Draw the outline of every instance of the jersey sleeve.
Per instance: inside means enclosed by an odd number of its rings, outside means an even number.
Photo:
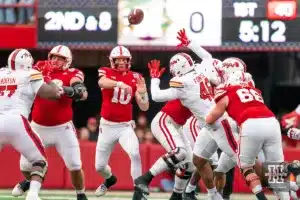
[[[156,78],[152,78],[151,81],[151,94],[153,101],[159,102],[163,102],[173,100],[178,98],[179,96],[177,89],[171,87],[167,89],[161,90],[159,86],[160,82],[160,80]]]
[[[214,99],[216,103],[224,97],[228,95],[228,91],[227,91],[226,87],[220,86],[221,87],[217,87],[215,91],[215,95]]]
[[[98,77],[100,78],[104,76],[107,76],[108,72],[108,68],[106,67],[102,67],[98,69]]]
[[[73,77],[75,77],[79,79],[80,81],[84,82],[84,78],[85,78],[84,74],[81,70],[75,69],[73,73]]]
[[[43,85],[44,81],[42,73],[36,70],[32,70],[29,75],[29,84],[32,89],[32,90],[36,95],[38,91],[42,85]]]

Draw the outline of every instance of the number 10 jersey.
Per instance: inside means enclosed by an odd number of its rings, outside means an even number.
[[[132,93],[125,95],[124,90],[117,87],[113,89],[109,89],[101,88],[102,94],[102,99],[101,116],[106,120],[113,122],[128,122],[132,120],[132,100],[135,95],[137,88],[136,84],[138,79],[142,78],[142,76],[135,72],[129,71],[124,75],[120,72],[111,68],[103,67],[98,70],[100,79],[103,76],[115,81],[120,81],[132,87]]]

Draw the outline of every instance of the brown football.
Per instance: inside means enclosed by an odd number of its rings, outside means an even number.
[[[136,25],[141,23],[144,17],[144,14],[143,10],[142,10],[138,8],[137,8],[135,9],[134,9],[129,13],[128,18],[129,23],[133,25]]]

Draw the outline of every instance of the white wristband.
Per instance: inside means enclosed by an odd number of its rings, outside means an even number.
[[[124,83],[120,81],[119,80],[116,84],[116,88],[117,87],[121,88],[122,87]]]

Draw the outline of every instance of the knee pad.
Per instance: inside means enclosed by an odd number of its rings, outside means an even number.
[[[40,176],[43,180],[47,172],[48,168],[48,166],[47,161],[41,160],[39,161],[37,161],[32,164],[32,166],[33,168],[31,173],[30,176],[34,176],[35,175]]]
[[[167,164],[169,168],[172,168],[179,164],[181,162],[186,159],[187,155],[187,151],[186,149],[181,147],[178,147],[176,148],[170,152],[164,155],[163,158],[163,159]]]

